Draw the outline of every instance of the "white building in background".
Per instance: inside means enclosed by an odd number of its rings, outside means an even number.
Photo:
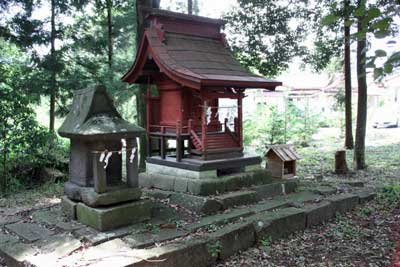
[[[287,99],[300,108],[304,108],[306,104],[313,113],[320,113],[329,117],[335,113],[335,106],[337,102],[336,95],[342,90],[344,91],[344,78],[342,74],[331,75],[333,76],[315,74],[314,76],[310,75],[307,85],[303,82],[296,83],[295,77],[290,81],[283,81],[283,86],[277,87],[275,91],[270,91],[262,89],[247,90],[246,97],[243,102],[244,108],[244,117],[245,119],[255,112],[258,104],[273,105],[277,106],[279,111],[284,111],[285,107],[285,99]],[[379,82],[375,82],[370,77],[371,82],[368,83],[368,107],[369,113],[373,113],[382,107],[396,109],[400,114],[400,74],[395,74]],[[357,85],[357,81],[353,76],[352,87],[352,100],[354,109],[357,103],[358,90]]]

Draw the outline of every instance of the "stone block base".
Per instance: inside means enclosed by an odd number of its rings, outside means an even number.
[[[61,199],[61,204],[62,210],[65,216],[70,219],[72,220],[76,220],[76,207],[78,203],[74,201],[69,199],[67,196],[63,196]]]
[[[109,230],[128,225],[144,221],[150,219],[151,215],[151,202],[147,200],[140,200],[118,205],[108,207],[96,208],[90,207],[82,203],[78,203],[76,207],[76,213],[78,221],[84,224],[92,227],[100,231],[104,231]]]
[[[106,206],[129,201],[139,200],[141,196],[141,189],[133,187],[117,186],[108,188],[107,191],[108,192],[100,193],[95,192],[94,188],[90,187],[83,187],[71,182],[67,182],[64,186],[64,190],[69,199],[83,202],[87,205],[91,207],[95,207]]]
[[[236,190],[254,185],[260,185],[270,183],[273,181],[269,172],[262,170],[243,172],[231,175],[221,176],[221,177],[194,179],[196,178],[188,178],[177,175],[173,175],[173,172],[169,175],[158,173],[154,173],[150,172],[146,173],[141,173],[139,176],[139,183],[140,187],[149,188],[153,188],[170,191],[194,194],[195,195],[208,196]]]

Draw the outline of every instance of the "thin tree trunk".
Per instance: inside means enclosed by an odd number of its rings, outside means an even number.
[[[358,18],[358,33],[365,33],[358,36],[357,47],[357,69],[358,91],[358,100],[357,117],[356,134],[354,156],[354,168],[358,170],[365,169],[365,139],[366,133],[367,111],[367,93],[366,70],[366,43],[365,24],[363,21],[364,20],[364,16]],[[365,0],[358,0],[358,7],[363,7],[360,5],[364,5],[365,10]]]
[[[56,82],[56,60],[55,41],[56,37],[55,18],[55,0],[51,0],[51,33],[50,37],[51,47],[50,53],[51,61],[51,70],[50,91],[50,117],[49,130],[50,132],[54,132],[55,124],[55,110],[56,92],[57,88],[56,87],[57,80]]]
[[[113,34],[112,15],[112,7],[113,5],[112,0],[107,0],[107,4],[106,2],[107,8],[107,17],[108,35],[108,41],[107,39],[108,45],[108,65],[110,70],[112,69],[113,59]]]
[[[352,94],[351,77],[350,40],[350,27],[347,23],[349,22],[349,12],[350,0],[345,0],[344,3],[345,18],[344,23],[344,67],[345,89],[345,147],[348,149],[353,149],[354,147],[352,129]]]
[[[145,14],[143,14],[142,8],[159,8],[160,4],[160,0],[137,0],[136,4],[137,18],[137,37],[136,41],[137,45],[137,49],[138,49],[144,27],[145,21]],[[146,96],[147,84],[140,84],[139,89],[136,95],[137,118],[137,122],[141,127],[146,128],[146,119],[147,115],[146,112]],[[139,153],[140,157],[139,164],[139,170],[141,171],[145,170],[145,161],[148,153],[147,148],[147,141],[148,143],[147,137],[140,137],[140,148]]]
[[[0,181],[0,193],[6,193],[7,187],[7,179],[8,175],[7,166],[7,148],[6,133],[6,129],[7,125],[5,123],[4,126],[4,131],[2,135],[3,141],[4,141],[3,154],[3,163],[2,161],[3,169],[3,176],[1,180]]]
[[[189,15],[193,14],[193,0],[188,0],[188,14],[191,14]]]

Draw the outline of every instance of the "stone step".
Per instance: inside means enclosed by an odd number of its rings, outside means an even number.
[[[60,237],[58,232],[53,233],[47,232],[36,241],[34,236],[29,243],[29,235],[43,226],[37,224],[29,224],[22,222],[15,222],[2,226],[11,232],[0,232],[0,253],[10,266],[23,266],[30,263],[36,266],[74,266],[78,264],[88,266],[172,266],[176,267],[185,266],[209,266],[213,264],[219,259],[224,259],[242,250],[249,248],[261,240],[279,238],[323,222],[333,217],[338,213],[342,213],[353,209],[357,205],[373,198],[376,194],[368,189],[355,190],[351,193],[332,195],[323,197],[311,192],[302,192],[279,196],[240,208],[233,209],[221,214],[204,217],[197,222],[190,224],[178,229],[162,229],[152,232],[146,231],[146,226],[132,226],[120,235],[109,235],[97,243],[81,243],[82,238],[69,235]],[[294,199],[304,205],[297,207],[288,207]],[[36,218],[44,219],[48,214],[36,214]],[[133,233],[134,229],[141,229],[141,233]],[[56,222],[45,220],[52,224]],[[79,249],[83,244],[85,249]]]
[[[257,195],[255,191],[242,190],[240,191],[232,192],[216,196],[215,195],[215,199],[221,204],[223,210],[238,206],[252,204],[257,202],[258,200]]]

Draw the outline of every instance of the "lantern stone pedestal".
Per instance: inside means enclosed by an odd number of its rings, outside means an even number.
[[[144,129],[124,120],[116,110],[104,87],[98,86],[94,88],[75,91],[72,109],[59,130],[60,135],[71,139],[70,151],[69,180],[64,187],[66,196],[61,202],[66,215],[75,220],[101,231],[109,230],[149,219],[151,214],[151,202],[141,198],[141,191],[138,187],[138,166],[137,143],[136,138],[145,133]],[[126,170],[126,179],[123,179],[123,166]]]

